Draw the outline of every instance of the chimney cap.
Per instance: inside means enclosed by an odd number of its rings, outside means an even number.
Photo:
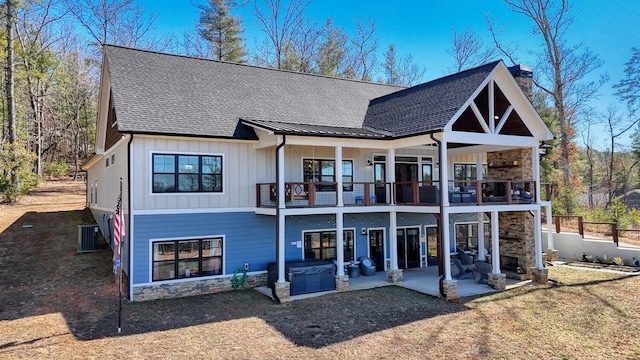
[[[522,64],[518,64],[510,67],[508,67],[508,69],[514,77],[527,78],[532,78],[533,74],[531,68],[527,65]]]

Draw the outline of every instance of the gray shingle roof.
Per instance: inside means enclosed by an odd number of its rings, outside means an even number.
[[[440,131],[502,60],[457,73],[406,89],[372,100],[369,106],[364,122],[364,127],[374,130],[389,132],[398,137]]]
[[[243,122],[251,126],[255,126],[279,134],[313,135],[340,137],[384,139],[391,136],[391,134],[379,131],[368,130],[363,128],[335,127],[318,125],[298,124],[286,123],[273,121],[257,120],[243,120]]]
[[[356,129],[361,127],[370,100],[403,89],[400,87],[319,76],[159,53],[106,45],[105,52],[114,102],[117,111],[119,131],[124,132],[220,137],[255,138],[253,131],[240,123],[239,118]]]

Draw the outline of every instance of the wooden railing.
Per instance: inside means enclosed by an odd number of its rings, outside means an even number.
[[[401,205],[428,206],[438,206],[441,201],[440,183],[436,181],[383,183],[379,182],[355,182],[343,183],[342,202],[343,206],[363,206],[396,204]],[[453,180],[449,182],[448,201],[453,206],[462,205],[483,204],[502,205],[535,203],[535,181],[489,180]],[[287,207],[309,207],[338,206],[337,182],[286,182],[284,198]],[[276,183],[261,183],[256,185],[256,203],[258,207],[276,207]]]
[[[335,188],[339,185],[335,182],[287,182],[284,184],[285,202],[287,207],[317,207],[336,206],[338,203],[338,194]],[[390,183],[366,182],[351,182],[349,183],[343,183],[343,192],[342,201],[345,206],[365,206],[390,204],[393,199],[393,189]],[[258,207],[277,207],[277,189],[275,183],[260,183],[256,185],[256,203]]]
[[[566,232],[571,233],[576,233],[584,237],[589,237],[601,239],[611,239],[618,247],[620,242],[629,245],[640,246],[640,229],[619,229],[616,223],[612,222],[596,222],[584,221],[582,216],[575,216],[557,215],[553,217],[553,222],[556,233]]]

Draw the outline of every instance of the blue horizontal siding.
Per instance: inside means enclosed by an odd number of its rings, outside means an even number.
[[[233,213],[175,214],[149,215],[136,215],[134,223],[135,230],[133,284],[149,283],[151,255],[149,251],[149,245],[150,239],[166,238],[196,238],[213,235],[225,235],[224,252],[225,261],[223,265],[225,274],[232,274],[236,268],[248,263],[251,271],[267,270],[267,263],[275,259],[275,217],[259,215],[247,212]]]
[[[232,274],[235,269],[249,262],[250,271],[266,270],[269,262],[275,261],[276,253],[276,217],[259,215],[248,212],[228,213],[136,215],[134,225],[134,249],[133,284],[149,283],[151,256],[149,249],[150,239],[169,238],[196,238],[213,235],[225,235],[224,257],[224,274]],[[318,230],[335,229],[335,215],[310,215],[308,216],[290,216],[285,219],[285,260],[298,260],[303,258],[303,248],[298,248],[298,241],[304,247],[303,232]],[[395,239],[395,234],[389,234],[389,213],[369,213],[365,214],[348,214],[344,216],[344,228],[355,228],[356,259],[368,255],[368,236],[361,233],[361,228],[386,228],[386,240],[387,258],[390,251],[390,239]],[[421,226],[436,224],[436,218],[431,214],[397,213],[397,226]]]

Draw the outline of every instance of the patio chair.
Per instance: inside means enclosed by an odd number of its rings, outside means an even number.
[[[454,275],[453,277],[459,280],[471,278],[471,279],[475,279],[475,265],[463,265],[459,259],[457,258],[453,258],[454,262],[459,271],[458,274]]]

